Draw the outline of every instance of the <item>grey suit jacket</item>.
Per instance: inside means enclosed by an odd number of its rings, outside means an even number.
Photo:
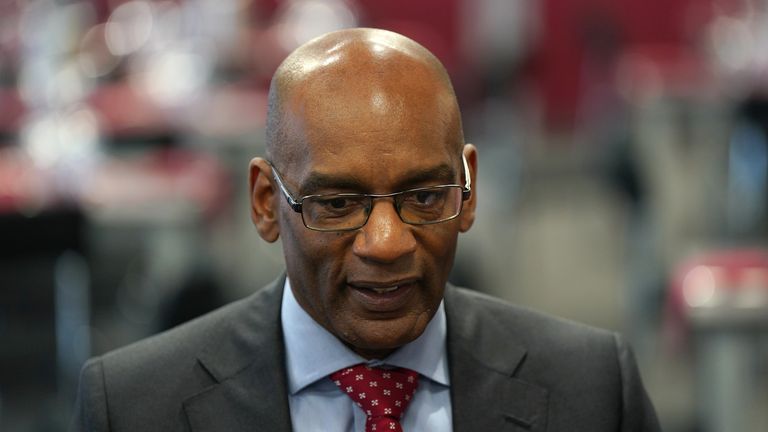
[[[642,385],[632,354],[616,334],[552,318],[475,293],[448,285],[445,295],[453,423],[455,431],[564,431],[573,432],[626,431],[659,431],[655,414]],[[83,368],[73,430],[90,431],[170,432],[175,431],[278,432],[291,430],[283,346],[279,314],[284,277],[255,294],[167,332],[89,361]]]

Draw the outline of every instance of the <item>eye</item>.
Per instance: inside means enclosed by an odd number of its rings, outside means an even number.
[[[417,203],[424,205],[430,205],[435,203],[439,196],[440,192],[433,190],[426,190],[424,191],[420,191],[415,194],[415,199]]]
[[[353,195],[348,196],[338,195],[328,195],[330,196],[314,197],[305,203],[309,211],[315,215],[325,217],[338,217],[347,215],[351,213],[356,212],[365,207],[364,198]]]
[[[344,208],[347,204],[347,200],[345,198],[341,197],[336,197],[325,201],[325,204],[330,207],[334,209],[340,209]]]

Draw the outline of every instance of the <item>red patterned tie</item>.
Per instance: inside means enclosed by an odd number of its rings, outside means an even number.
[[[403,432],[400,420],[415,392],[418,384],[418,373],[405,368],[387,369],[377,368],[360,364],[348,368],[342,369],[330,375],[335,384],[356,403],[366,414],[366,432]]]

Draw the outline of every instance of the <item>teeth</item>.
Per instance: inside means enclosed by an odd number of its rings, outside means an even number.
[[[378,293],[386,293],[391,292],[399,288],[398,286],[392,286],[394,287],[378,288],[370,288],[374,291]]]

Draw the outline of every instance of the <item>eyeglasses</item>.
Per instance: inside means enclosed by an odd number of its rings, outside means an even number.
[[[363,227],[367,222],[371,213],[374,199],[393,197],[395,209],[402,222],[414,225],[424,225],[440,223],[456,218],[461,212],[464,201],[471,197],[471,181],[466,159],[462,154],[465,181],[465,185],[449,184],[418,188],[387,194],[369,194],[347,193],[309,195],[296,199],[288,191],[279,173],[271,163],[274,178],[292,209],[301,214],[304,225],[309,229],[319,231],[351,231]]]

